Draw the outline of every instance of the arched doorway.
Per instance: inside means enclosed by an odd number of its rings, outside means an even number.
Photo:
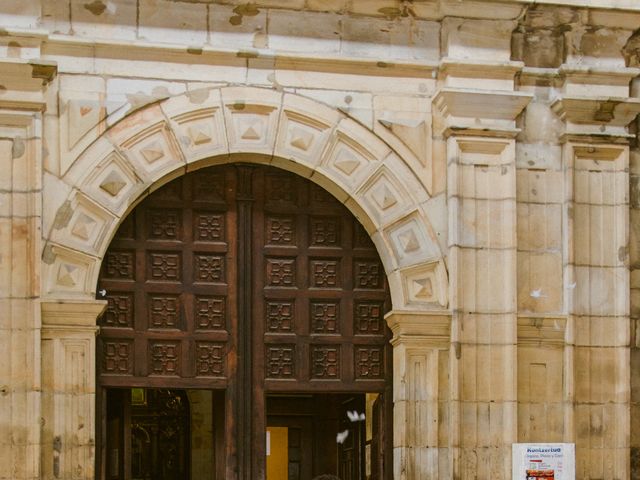
[[[389,291],[381,261],[365,230],[342,204],[311,181],[271,167],[233,165],[203,169],[178,178],[151,194],[123,221],[104,258],[98,284],[98,296],[109,300],[97,344],[99,434],[98,471],[103,479],[135,479],[133,466],[135,415],[148,417],[149,399],[166,390],[188,402],[194,397],[210,425],[201,459],[208,458],[206,476],[194,472],[192,451],[183,453],[186,470],[153,479],[185,478],[185,472],[191,470],[191,478],[231,479],[306,480],[320,473],[338,473],[343,480],[391,478],[391,396],[392,376],[390,333],[382,316],[390,309]],[[149,447],[147,456],[137,459],[138,464],[162,453]],[[364,420],[351,421],[346,412],[366,413]],[[191,433],[190,450],[204,441]],[[349,432],[342,443],[336,443],[337,433]]]

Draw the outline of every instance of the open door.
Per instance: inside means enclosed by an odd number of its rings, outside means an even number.
[[[305,397],[316,403],[309,413],[283,412],[282,418],[292,433],[288,440],[291,453],[285,480],[307,480],[320,473],[337,473],[345,480],[363,480],[378,470],[390,479],[390,462],[379,461],[376,467],[366,457],[377,459],[382,453],[372,454],[373,443],[385,456],[391,453],[390,422],[379,420],[377,430],[387,430],[387,435],[366,436],[365,422],[350,423],[345,411],[364,412],[368,393],[384,394],[392,383],[391,333],[383,317],[392,305],[383,264],[367,231],[339,200],[309,180],[268,166],[229,165],[200,169],[173,180],[149,195],[124,219],[105,254],[96,291],[109,303],[100,321],[96,350],[100,410],[98,474],[102,480],[167,479],[266,480],[266,417],[274,415],[266,404],[268,398]],[[204,390],[223,392],[224,414],[216,413],[216,471],[203,477],[188,466],[187,444],[182,445],[188,426],[174,426],[162,436],[164,424],[153,414],[132,402],[131,391],[140,389],[146,391],[185,392]],[[349,429],[351,435],[344,444],[336,444],[336,433]],[[305,434],[309,418],[314,432]],[[391,410],[387,400],[377,408]],[[305,463],[303,455],[310,455],[311,463]]]

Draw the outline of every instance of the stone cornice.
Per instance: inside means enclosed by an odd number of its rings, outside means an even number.
[[[551,106],[552,110],[565,122],[565,131],[563,135],[564,140],[582,138],[583,142],[586,137],[597,139],[617,139],[622,142],[635,136],[628,132],[627,127],[640,113],[640,99],[624,97],[613,97],[601,96],[597,97],[577,96],[562,96],[554,101]]]
[[[434,96],[433,105],[445,116],[478,119],[501,120],[514,121],[532,99],[533,95],[526,92],[517,92],[478,90],[471,89],[443,88]]]
[[[28,60],[17,58],[0,58],[0,82],[4,93],[0,97],[0,108],[24,110],[42,111],[46,108],[43,93],[47,84],[51,82],[57,73],[56,63],[40,60]]]
[[[593,85],[624,85],[628,87],[629,82],[634,78],[640,75],[640,68],[626,68],[620,67],[613,69],[609,68],[567,64],[563,64],[557,71],[567,81],[574,83],[585,83]]]
[[[375,59],[307,54],[301,55],[279,52],[267,49],[235,49],[207,46],[190,47],[183,44],[159,43],[147,42],[142,40],[124,41],[75,37],[67,35],[51,34],[44,41],[42,49],[44,58],[48,55],[56,56],[60,55],[83,56],[89,54],[98,58],[139,59],[163,61],[201,65],[219,65],[232,64],[249,60],[265,60],[272,62],[271,67],[294,70],[356,72],[360,74],[374,74],[388,76],[413,76],[423,78],[433,78],[438,68],[438,62],[418,61],[382,61]]]
[[[513,80],[516,74],[524,68],[524,63],[516,61],[504,62],[491,62],[478,60],[464,59],[458,59],[446,57],[440,61],[439,76],[443,78],[450,77],[479,78],[477,79],[498,79]]]

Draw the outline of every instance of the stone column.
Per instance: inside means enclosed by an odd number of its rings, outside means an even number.
[[[451,389],[450,444],[452,449],[453,477],[506,479],[511,477],[511,444],[517,440],[517,412],[516,211],[515,120],[530,100],[530,95],[505,89],[519,64],[494,65],[490,64],[468,66],[451,62],[447,65],[445,85],[434,98],[434,105],[441,114],[442,134],[446,140],[448,165],[449,253],[452,316],[451,339],[453,347],[450,362]],[[501,90],[479,91],[456,87],[457,79],[469,80],[477,77],[476,84],[493,85]],[[482,81],[483,77],[494,79]]]
[[[393,425],[394,431],[394,480],[414,480],[442,478],[451,478],[447,449],[447,406],[449,384],[448,375],[448,362],[450,343],[450,315],[444,312],[414,312],[392,311],[385,317],[393,333],[394,386],[393,391],[394,413]]]
[[[78,301],[42,302],[42,311],[42,479],[70,479],[89,480],[94,478],[95,446],[95,338],[98,328],[95,321],[106,305],[106,301],[92,300]]]
[[[568,398],[573,404],[573,409],[566,414],[565,441],[576,442],[576,479],[605,479],[630,478],[630,353],[628,229],[629,221],[629,134],[627,126],[640,111],[640,101],[627,98],[629,80],[638,73],[638,69],[619,69],[614,72],[565,69],[565,83],[562,96],[551,106],[565,122],[563,157],[565,176],[568,244],[567,276],[570,287],[567,296],[569,316],[566,339],[573,352],[566,369]],[[606,97],[598,96],[603,84],[608,86]]]
[[[56,69],[48,71],[46,66],[19,58],[23,49],[28,49],[35,40],[26,40],[22,47],[14,47],[16,58],[0,64],[0,350],[2,357],[0,364],[0,479],[22,480],[39,478],[40,444],[40,314],[39,310],[41,233],[41,146],[42,112],[45,106],[43,92],[46,82],[33,76],[44,76],[49,81]]]

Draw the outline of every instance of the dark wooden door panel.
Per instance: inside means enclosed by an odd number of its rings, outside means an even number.
[[[232,371],[236,350],[232,337],[236,336],[237,286],[237,268],[235,258],[237,232],[234,171],[229,168],[198,172],[173,181],[150,195],[126,219],[116,234],[103,262],[98,289],[104,292],[108,307],[100,322],[101,332],[98,343],[100,382],[103,386],[192,387],[224,388]]]
[[[346,208],[332,196],[308,180],[274,168],[240,165],[208,168],[188,174],[165,185],[141,202],[121,225],[104,258],[98,286],[108,301],[97,344],[97,369],[101,387],[202,388],[225,390],[224,465],[217,470],[227,478],[264,479],[265,396],[270,393],[390,392],[392,365],[390,335],[383,316],[390,308],[388,288],[381,261],[367,233]],[[390,435],[380,437],[385,449],[391,449]]]
[[[390,374],[389,334],[383,316],[389,306],[386,278],[376,250],[361,226],[341,203],[308,180],[275,169],[258,169],[254,175],[255,205],[253,214],[254,236],[253,256],[255,321],[255,357],[264,359],[264,384],[267,391],[383,391]]]

